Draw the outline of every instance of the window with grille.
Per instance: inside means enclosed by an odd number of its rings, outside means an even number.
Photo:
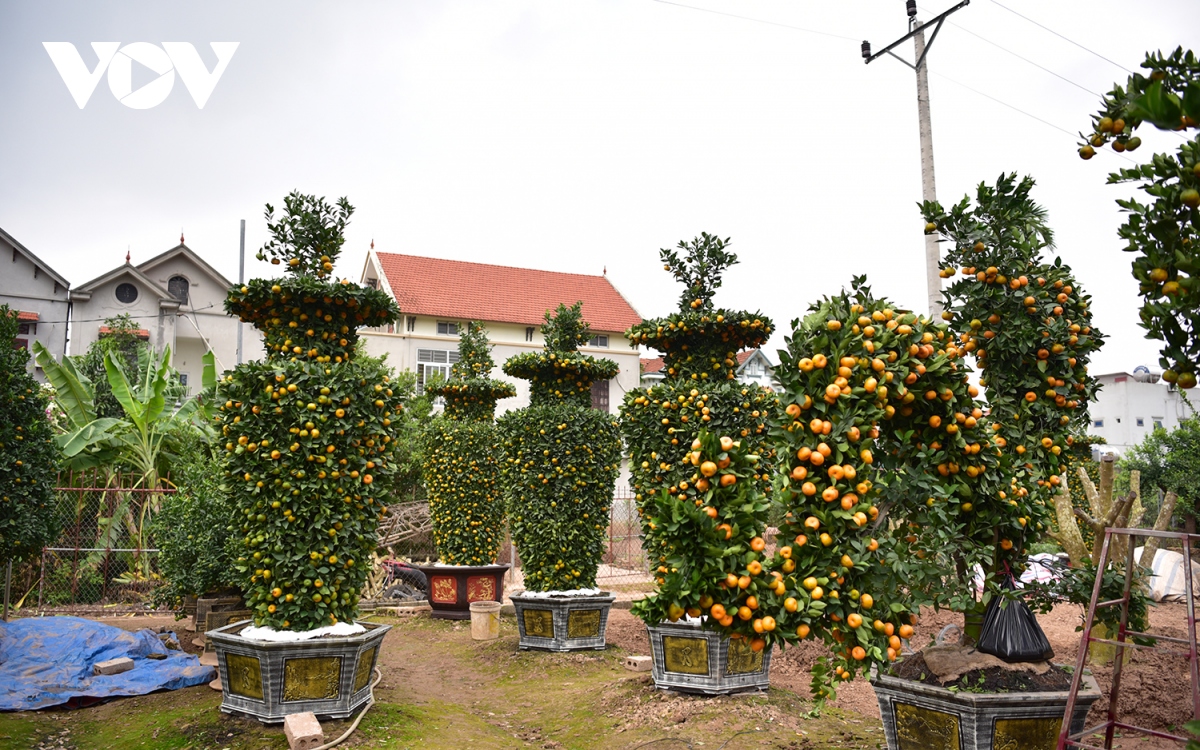
[[[115,294],[118,301],[125,304],[130,304],[136,301],[139,293],[137,287],[129,283],[121,283],[116,287]]]
[[[19,335],[36,335],[37,325],[35,322],[21,322],[18,326],[18,331]]]
[[[527,327],[525,333],[526,341],[531,343],[534,339],[534,335],[535,327]]]
[[[459,334],[459,330],[458,323],[447,321],[437,321],[437,333],[440,335],[448,335],[455,336]]]
[[[12,348],[20,350],[27,350],[29,347],[28,340],[24,338],[14,338],[12,344]]]
[[[591,392],[592,408],[607,412],[609,411],[609,382],[608,380],[594,382],[591,387]]]
[[[190,285],[187,279],[181,276],[174,276],[168,280],[168,292],[179,301],[184,304],[188,303]]]
[[[426,380],[434,375],[438,375],[444,380],[449,378],[451,365],[459,361],[460,357],[458,351],[442,350],[418,349],[417,356],[417,392],[423,392]]]
[[[406,330],[411,333],[415,331],[416,321],[416,316],[406,316]]]
[[[595,347],[603,347],[607,348],[609,345],[609,337],[606,335],[597,335],[589,340],[589,345]]]

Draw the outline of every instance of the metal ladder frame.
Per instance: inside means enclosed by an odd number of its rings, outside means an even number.
[[[1064,717],[1056,749],[1079,748],[1086,750],[1111,750],[1115,731],[1119,729],[1160,738],[1186,742],[1192,739],[1123,723],[1117,719],[1118,699],[1126,648],[1160,648],[1126,641],[1128,636],[1147,636],[1156,640],[1186,645],[1187,651],[1160,649],[1174,653],[1187,654],[1189,661],[1194,720],[1200,718],[1200,663],[1197,656],[1196,617],[1191,559],[1193,541],[1200,541],[1200,534],[1124,528],[1106,528],[1093,593],[1089,606]],[[1187,639],[1136,632],[1128,629],[1129,601],[1133,580],[1135,542],[1137,537],[1153,537],[1180,542],[1183,548],[1186,601]],[[1070,733],[1070,726],[1091,643],[1105,643],[1116,647],[1106,722],[1076,733]],[[1115,535],[1129,537],[1122,598],[1099,602],[1103,573],[1109,562],[1110,543]],[[1097,609],[1121,604],[1121,617],[1116,639],[1092,637],[1091,632]],[[1086,744],[1081,739],[1104,731],[1104,747]]]

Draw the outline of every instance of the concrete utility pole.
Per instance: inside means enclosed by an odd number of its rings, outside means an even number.
[[[871,55],[870,42],[863,40],[862,54],[867,64],[887,53],[915,70],[916,75],[922,179],[922,197],[924,201],[931,202],[936,200],[936,195],[927,66],[925,60],[928,50],[932,45],[946,17],[969,4],[970,0],[964,0],[950,9],[932,19],[928,24],[921,24],[916,17],[916,0],[907,0],[906,5],[909,21],[909,33],[878,53]],[[930,317],[937,318],[943,312],[940,269],[940,251],[935,234],[925,234],[925,246],[927,281],[928,306]],[[909,38],[914,39],[915,65],[896,55],[891,51]],[[925,26],[935,25],[927,47],[924,34]]]

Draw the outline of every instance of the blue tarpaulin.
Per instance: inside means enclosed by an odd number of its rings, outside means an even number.
[[[68,703],[79,704],[106,698],[147,694],[158,690],[183,688],[208,683],[216,677],[216,671],[211,667],[201,665],[197,657],[167,648],[157,635],[149,630],[133,632],[76,617],[19,618],[9,623],[0,622],[0,711],[39,709]],[[115,675],[93,676],[94,663],[128,656],[136,664],[132,670]],[[151,653],[167,655],[165,659],[149,659]]]

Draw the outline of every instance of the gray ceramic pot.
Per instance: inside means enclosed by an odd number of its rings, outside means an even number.
[[[238,633],[252,623],[247,619],[206,633],[217,654],[223,697],[221,708],[222,712],[247,714],[265,723],[281,723],[286,715],[311,711],[321,718],[343,719],[352,716],[372,696],[371,683],[381,643],[390,625],[359,623],[368,628],[365,632],[350,636],[319,638],[292,643],[253,641],[242,638]]]
[[[652,660],[652,676],[657,688],[712,695],[724,695],[752,691],[765,691],[769,686],[770,649],[753,653],[745,639],[730,640],[715,632],[701,629],[697,624],[664,622],[654,627],[647,627],[650,639]]]
[[[519,648],[564,652],[586,650],[604,650],[606,646],[605,635],[608,615],[616,596],[604,592],[594,596],[541,597],[517,594],[510,597],[514,607],[520,636]]]
[[[877,674],[871,680],[879,703],[889,750],[1055,750],[1066,707],[1068,692],[983,693],[958,691]],[[1081,731],[1088,711],[1101,694],[1093,677],[1085,674],[1072,719],[1072,732]]]

